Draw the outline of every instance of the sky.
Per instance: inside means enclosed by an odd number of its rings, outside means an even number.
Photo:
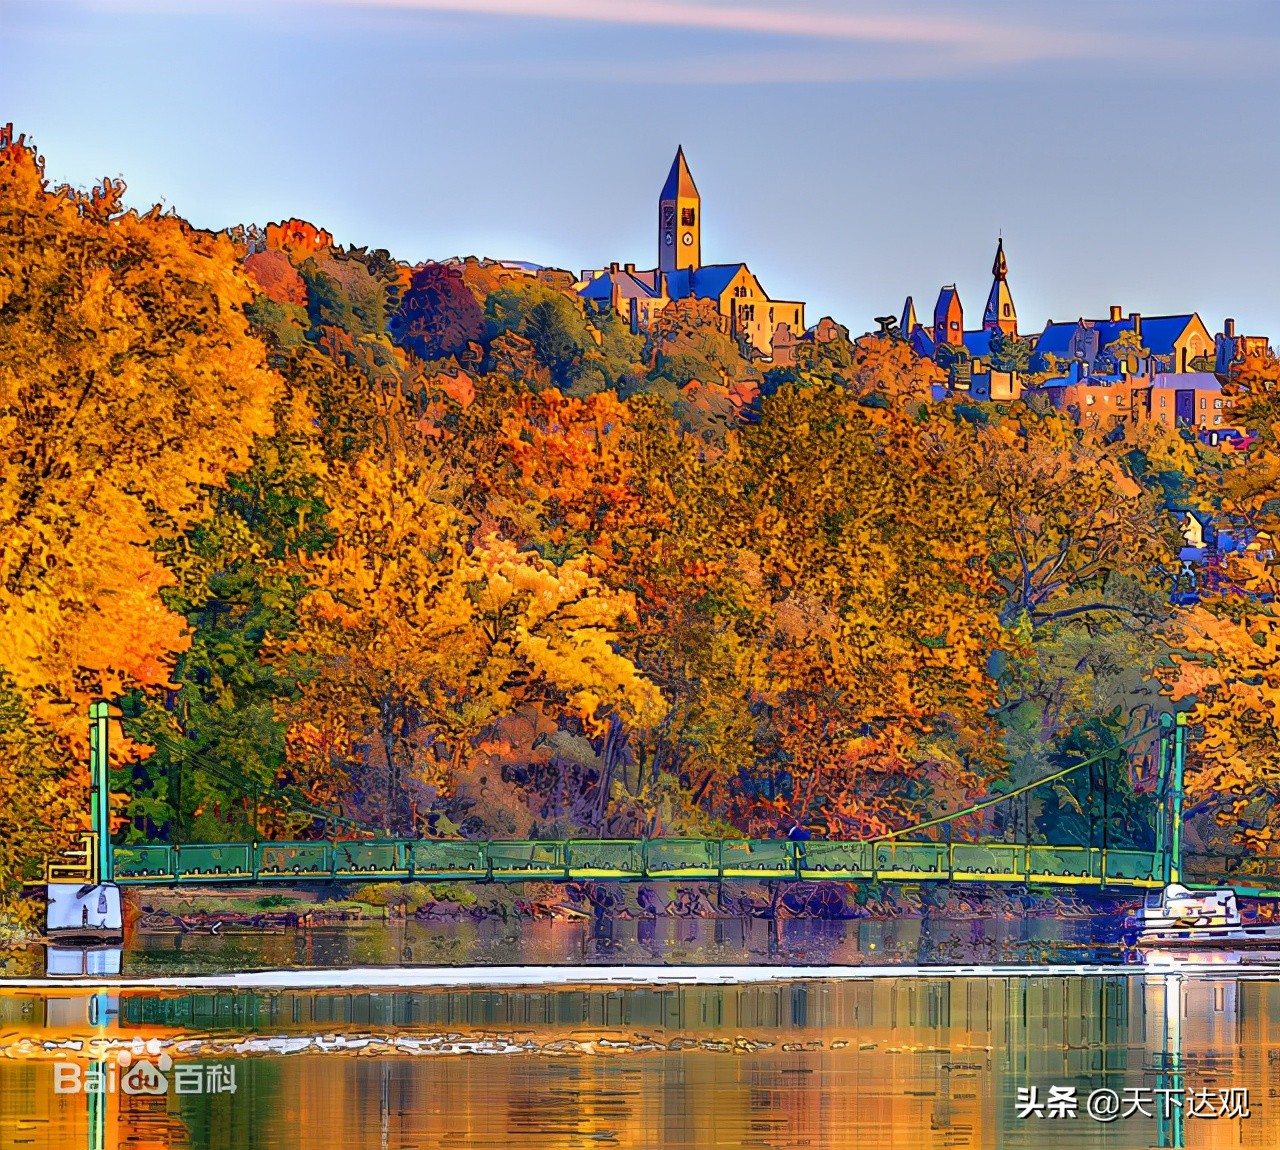
[[[328,229],[339,243],[385,249],[409,262],[466,254],[527,260],[577,271],[615,261],[656,262],[656,198],[678,145],[683,145],[703,199],[703,259],[747,262],[774,298],[808,300],[810,322],[827,313],[860,333],[912,295],[923,319],[943,284],[957,283],[970,327],[979,326],[997,234],[1003,236],[1022,330],[1120,307],[1148,315],[1197,310],[1213,332],[1229,314],[1243,331],[1280,340],[1280,4],[1273,0],[769,0],[0,0],[0,115],[44,153],[50,179],[83,187],[107,175],[125,178],[131,205],[163,204],[204,228],[300,217]]]

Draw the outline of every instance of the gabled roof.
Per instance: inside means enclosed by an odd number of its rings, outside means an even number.
[[[1141,345],[1148,348],[1153,355],[1167,355],[1173,353],[1175,342],[1197,317],[1194,313],[1186,315],[1143,317],[1141,321]]]
[[[1128,319],[1116,321],[1109,320],[1085,321],[1086,325],[1094,329],[1097,334],[1097,347],[1099,352],[1104,351],[1108,344],[1113,343],[1125,332],[1132,330],[1134,324]],[[1147,346],[1144,339],[1143,346]]]
[[[691,294],[691,268],[677,268],[663,273],[659,281],[665,285],[665,290],[671,299],[683,299]]]
[[[1055,323],[1050,321],[1035,342],[1035,352],[1040,355],[1053,354],[1063,358],[1071,351],[1071,343],[1078,326],[1076,322],[1066,323]]]
[[[660,194],[660,200],[669,200],[679,198],[699,198],[699,194],[693,180],[683,153],[682,147],[678,147],[677,152],[665,183]]]
[[[689,279],[688,293],[698,298],[708,298],[718,300],[730,282],[746,265],[741,263],[705,265],[692,270]],[[670,293],[675,296],[673,287]]]
[[[607,301],[611,298],[612,292],[611,273],[607,273],[589,278],[577,294],[582,298],[588,300],[600,300]]]
[[[949,313],[951,304],[953,300],[959,305],[958,293],[955,285],[948,285],[941,288],[934,312],[935,323]]]
[[[615,272],[607,271],[588,280],[578,292],[581,299],[596,301],[611,301],[615,283],[619,296],[624,299],[635,298],[656,298],[658,294],[642,277],[645,273],[635,275],[623,271]]]

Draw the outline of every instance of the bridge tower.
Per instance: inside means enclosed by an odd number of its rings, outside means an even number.
[[[50,861],[46,868],[47,915],[46,932],[51,941],[72,942],[84,945],[117,943],[123,939],[123,922],[119,887],[114,882],[110,828],[109,757],[108,737],[109,707],[105,701],[96,701],[90,705],[90,799],[91,831],[80,835],[81,848],[67,853],[69,861]]]
[[[1157,786],[1160,806],[1156,822],[1156,851],[1162,860],[1164,884],[1181,882],[1181,865],[1185,759],[1187,738],[1187,718],[1184,712],[1172,717],[1166,713],[1160,716]]]

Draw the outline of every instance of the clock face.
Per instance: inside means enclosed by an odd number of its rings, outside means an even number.
[[[664,242],[667,246],[671,246],[673,243],[673,234],[669,231],[664,234]]]
[[[690,246],[694,240],[691,232],[685,232],[682,237],[682,243],[686,246]]]

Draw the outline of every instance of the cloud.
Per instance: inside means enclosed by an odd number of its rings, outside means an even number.
[[[418,11],[601,24],[686,28],[793,39],[806,39],[875,45],[932,46],[1017,59],[1082,53],[1100,48],[1100,38],[1079,32],[1047,31],[1000,19],[979,19],[954,16],[954,6],[939,12],[891,15],[850,13],[848,4],[835,11],[790,3],[766,6],[736,2],[719,3],[690,0],[285,0],[294,3],[317,3],[335,7]]]
[[[304,9],[361,12],[439,13],[462,17],[491,17],[529,21],[566,22],[589,25],[690,29],[728,34],[861,45],[933,48],[960,55],[975,54],[1012,62],[1080,55],[1101,50],[1105,42],[1100,36],[1069,28],[1047,29],[1009,18],[1008,13],[965,14],[955,3],[909,13],[884,11],[892,2],[862,4],[863,11],[851,11],[854,5],[825,0],[805,4],[753,2],[749,0],[253,0],[98,0],[96,6],[171,13],[251,8],[258,13]]]
[[[1055,63],[1157,75],[1171,69],[1210,76],[1228,56],[1235,71],[1271,70],[1276,42],[1271,0],[1244,0],[1248,18],[1240,25],[1213,20],[1197,0],[1163,0],[1114,9],[1109,0],[1074,0],[1072,5],[1014,0],[928,0],[907,6],[888,0],[79,0],[93,7],[162,14],[240,15],[263,27],[286,19],[296,34],[341,28],[404,38],[421,31],[437,38],[448,33],[458,48],[436,61],[437,70],[452,74],[625,83],[718,85],[916,80],[1003,75]]]

